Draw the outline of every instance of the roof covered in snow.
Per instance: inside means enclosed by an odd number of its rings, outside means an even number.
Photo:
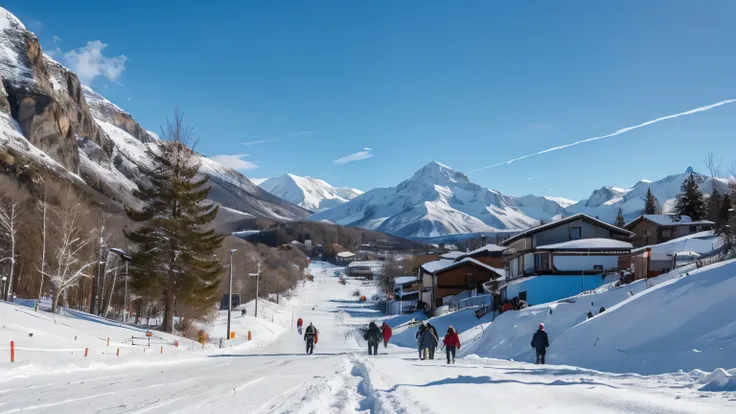
[[[634,237],[633,233],[627,230],[618,227],[582,213],[580,213],[567,217],[529,229],[514,236],[502,242],[502,245],[507,246],[511,243],[523,237],[525,237],[562,225],[581,219],[585,220],[589,223],[605,228],[613,232],[629,237]]]
[[[357,255],[353,253],[348,251],[344,251],[346,252],[340,252],[335,255],[341,258],[350,258],[355,256]]]
[[[456,251],[452,251],[441,255],[440,258],[442,259],[453,260],[465,255],[467,253]]]
[[[642,215],[626,224],[626,228],[630,228],[643,220],[653,223],[659,226],[671,226],[694,225],[714,225],[712,221],[705,220],[693,221],[690,216],[684,215],[679,216],[672,214],[661,214],[657,215]]]
[[[418,278],[415,276],[400,276],[394,278],[394,285],[401,285],[411,283],[418,282]]]
[[[505,277],[505,270],[492,267],[475,259],[471,258],[465,258],[456,262],[448,261],[443,261],[448,263],[443,264],[438,264],[432,267],[434,270],[430,271],[426,269],[425,265],[421,266],[431,273],[436,274],[441,273],[469,263],[493,272],[501,277]],[[442,261],[437,261],[435,262],[429,262],[431,263],[444,262]]]
[[[441,259],[441,260],[434,261],[422,264],[420,267],[427,273],[433,273],[437,270],[445,267],[454,263],[454,260]]]
[[[383,262],[379,261],[355,261],[348,264],[348,268],[367,267],[383,267]]]
[[[599,250],[630,250],[633,246],[631,243],[612,239],[600,238],[592,238],[588,239],[582,239],[559,243],[539,246],[537,246],[537,250]]]
[[[724,240],[718,236],[714,236],[714,231],[706,231],[686,236],[655,245],[646,246],[632,250],[632,253],[640,253],[648,249],[653,253],[672,255],[679,252],[690,251],[701,254],[707,254],[723,246]]]
[[[508,249],[508,247],[491,244],[486,245],[472,251],[465,253],[459,255],[463,257],[473,256],[482,253],[500,253]]]

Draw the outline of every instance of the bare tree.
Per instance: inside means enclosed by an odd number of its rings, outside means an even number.
[[[71,287],[76,286],[81,278],[91,277],[88,273],[89,268],[95,264],[96,260],[90,261],[85,260],[85,250],[89,242],[88,235],[84,234],[81,225],[80,214],[83,206],[77,201],[72,199],[71,189],[68,188],[55,221],[58,231],[59,239],[55,244],[54,250],[56,263],[54,268],[42,273],[49,278],[52,289],[52,312],[56,312],[59,299],[64,292]]]
[[[20,207],[15,198],[12,194],[7,200],[0,200],[0,232],[7,241],[8,245],[7,252],[8,256],[1,258],[0,262],[10,261],[10,267],[8,279],[3,296],[5,300],[12,300],[13,296],[13,284],[15,273],[17,239],[18,231],[20,224]]]
[[[709,171],[712,179],[721,176],[721,168],[723,160],[723,155],[720,159],[716,164],[715,156],[711,151],[703,162]]]

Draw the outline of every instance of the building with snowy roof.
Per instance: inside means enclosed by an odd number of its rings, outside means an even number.
[[[594,289],[609,281],[606,276],[618,271],[618,260],[620,256],[629,254],[633,246],[630,240],[635,236],[632,232],[583,214],[577,214],[527,230],[501,243],[506,249],[502,254],[507,278],[500,284],[499,289],[501,298],[510,300],[516,297],[531,304],[544,303],[575,295],[587,290]]]
[[[713,229],[715,224],[711,221],[705,220],[693,221],[690,216],[682,215],[659,214],[661,215],[642,215],[633,220],[625,225],[625,228],[635,234],[633,242],[635,247],[639,247],[659,244],[688,235],[694,234]]]
[[[468,256],[454,260],[439,260],[421,265],[419,274],[422,284],[421,300],[432,309],[442,306],[447,298],[468,291],[472,294],[484,292],[483,284],[492,280],[499,280],[505,278],[505,271],[501,268],[495,268]]]

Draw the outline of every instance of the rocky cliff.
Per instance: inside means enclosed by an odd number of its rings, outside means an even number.
[[[91,187],[115,203],[137,204],[133,193],[138,187],[147,183],[147,174],[152,164],[147,150],[157,142],[158,137],[138,124],[130,114],[81,83],[76,74],[44,53],[37,37],[7,10],[0,8],[0,112],[6,114],[1,123],[0,158],[6,173],[19,174],[18,166],[49,172],[55,177]],[[287,220],[306,217],[307,211],[273,196],[253,184],[240,173],[202,157],[200,173],[210,176],[213,188],[210,195],[213,200],[241,215]],[[19,165],[18,156],[25,160]]]

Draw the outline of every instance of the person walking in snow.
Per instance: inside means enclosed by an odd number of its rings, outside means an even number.
[[[460,348],[460,342],[458,334],[451,325],[448,329],[443,341],[446,350],[447,362],[449,364],[455,364],[455,358],[456,350]]]
[[[302,330],[303,322],[302,318],[298,318],[297,323],[297,330],[299,335],[303,334],[302,333]]]
[[[424,360],[424,349],[422,346],[422,340],[424,333],[426,329],[426,325],[424,321],[422,321],[416,334],[415,335],[418,345],[419,356],[420,360]]]
[[[309,326],[305,329],[304,338],[306,342],[306,354],[312,354],[314,349],[314,345],[316,342],[316,338],[318,334],[317,328],[310,322]]]
[[[387,348],[387,345],[392,335],[392,330],[388,324],[384,322],[383,321],[381,328],[382,333],[383,337],[384,347]]]
[[[428,352],[428,359],[434,359],[434,354],[439,342],[437,335],[436,330],[429,322],[426,326],[420,339],[421,341],[422,352]]]
[[[244,307],[241,311],[241,316],[246,316],[247,311]]]
[[[549,346],[548,336],[545,331],[545,327],[543,323],[540,323],[537,332],[535,333],[531,342],[531,346],[536,350],[536,364],[545,364],[545,360],[546,350]]]
[[[381,331],[378,327],[375,322],[370,322],[369,327],[367,331],[364,335],[364,339],[368,342],[369,355],[377,355],[378,345],[382,339],[382,335]]]

